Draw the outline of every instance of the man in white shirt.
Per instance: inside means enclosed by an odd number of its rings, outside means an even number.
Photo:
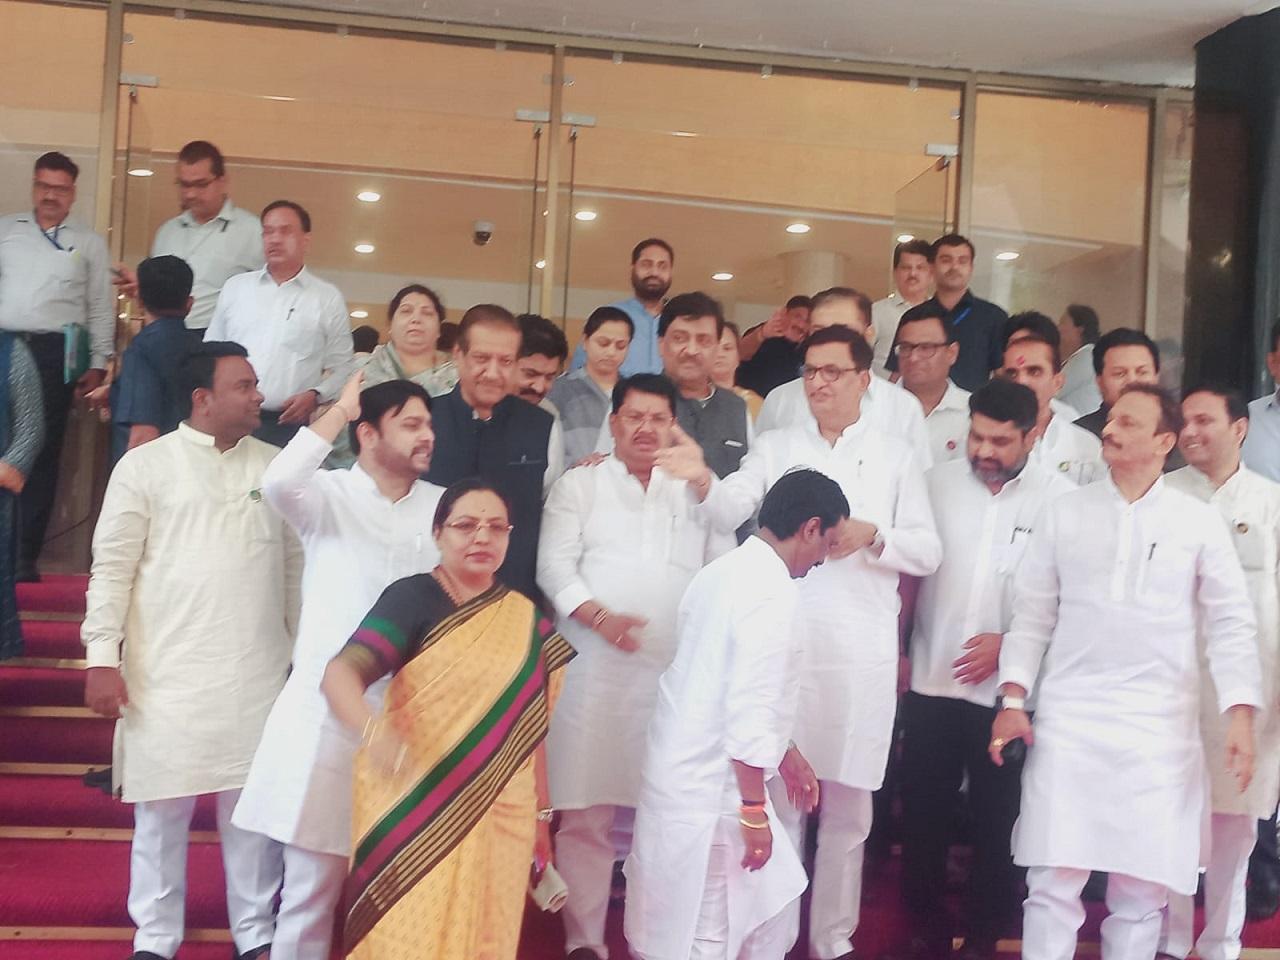
[[[997,375],[1029,387],[1036,395],[1039,407],[1036,431],[1038,439],[1031,455],[1032,463],[1057,472],[1078,485],[1090,484],[1103,473],[1102,446],[1097,437],[1058,414],[1052,404],[1063,382],[1057,345],[1036,334],[1028,333],[1009,342],[1005,349],[1003,364]]]
[[[969,429],[969,393],[950,380],[949,373],[958,356],[955,328],[946,321],[946,310],[935,302],[927,302],[906,311],[900,319],[893,350],[898,359],[900,375],[899,385],[918,400],[923,409],[932,462],[937,464],[965,457],[965,444]]]
[[[1063,402],[1080,412],[1088,412],[1098,408],[1102,401],[1093,364],[1094,345],[1100,336],[1100,322],[1096,312],[1088,305],[1072,304],[1068,306],[1056,324],[1061,338],[1060,352],[1067,357],[1063,370],[1064,384],[1060,397]]]
[[[260,379],[260,388],[264,396],[262,425],[254,436],[283,447],[309,419],[321,403],[335,400],[352,367],[352,340],[345,302],[338,288],[307,271],[304,261],[310,245],[311,218],[305,209],[293,201],[277,200],[267,205],[262,212],[262,238],[266,264],[262,270],[235,275],[223,286],[205,340],[232,340],[245,346]]]
[[[795,741],[821,780],[823,793],[810,920],[809,950],[812,960],[841,959],[852,952],[851,936],[858,923],[864,847],[872,821],[872,793],[882,785],[892,737],[899,671],[899,575],[924,576],[936,570],[942,553],[917,456],[902,440],[881,433],[860,408],[872,379],[872,349],[861,333],[840,324],[813,332],[806,340],[803,382],[812,414],[804,425],[762,433],[737,472],[716,483],[681,441],[659,457],[659,464],[689,478],[718,530],[732,529],[754,514],[770,485],[796,466],[811,466],[836,479],[848,499],[853,519],[843,526],[838,554],[804,581],[801,591],[806,640],[802,662]],[[798,846],[803,838],[802,818],[790,818],[789,831]],[[857,624],[856,643],[849,624]]]
[[[1108,872],[1107,916],[1101,927],[1103,956],[1117,960],[1150,960],[1155,952],[1168,893],[1191,895],[1196,889],[1207,775],[1199,725],[1200,675],[1197,641],[1200,634],[1223,713],[1229,714],[1224,753],[1211,760],[1233,772],[1242,790],[1253,772],[1253,713],[1261,705],[1255,619],[1241,566],[1216,509],[1167,485],[1160,472],[1182,424],[1178,402],[1150,384],[1133,384],[1114,403],[1104,435],[1107,476],[1052,500],[1031,536],[1016,576],[1012,628],[1003,637],[998,674],[1001,696],[988,750],[998,766],[1008,742],[1021,738],[1027,745],[1019,819],[1012,839],[1015,863],[1028,867],[1022,953],[1025,960],[1071,960],[1085,915],[1080,895],[1091,870]],[[1024,702],[1033,687],[1038,692],[1034,729]]]
[[[1244,462],[1253,471],[1274,481],[1280,482],[1280,390],[1254,400],[1249,404],[1250,424],[1242,449]],[[1280,384],[1280,320],[1276,320],[1270,331],[1270,350],[1266,355],[1266,367],[1273,381]]]
[[[546,744],[551,806],[560,812],[556,864],[570,890],[563,914],[569,960],[605,960],[605,929],[613,866],[619,852],[610,836],[619,812],[625,822],[638,802],[646,733],[657,695],[658,681],[676,654],[676,609],[691,580],[704,564],[735,544],[731,537],[715,536],[697,512],[697,503],[684,482],[654,467],[658,451],[670,445],[676,426],[677,390],[665,376],[639,373],[619,382],[614,391],[609,425],[614,439],[613,454],[601,464],[570,470],[554,484],[544,510],[538,550],[538,584],[558,613],[558,629],[579,653],[567,671]]]
[[[1029,464],[1039,404],[1029,388],[998,378],[983,385],[969,397],[972,417],[962,460],[937,464],[926,478],[944,561],[921,586],[910,645],[911,683],[902,705],[903,737],[901,767],[903,894],[909,913],[909,942],[903,958],[931,960],[949,955],[955,925],[945,902],[947,856],[958,791],[967,777],[973,860],[965,904],[963,932],[965,960],[992,960],[1003,922],[1017,904],[1009,838],[1017,814],[1021,762],[996,767],[986,757],[995,701],[995,675],[1002,638],[1009,625],[1013,578],[1023,549],[1047,502],[1074,487],[1060,475]],[[910,331],[905,316],[899,339]]]
[[[442,489],[418,478],[429,467],[434,444],[429,398],[423,387],[406,380],[389,381],[361,391],[363,376],[358,373],[347,383],[337,402],[310,426],[299,431],[267,468],[262,481],[263,496],[301,538],[305,557],[299,630],[289,678],[272,708],[232,822],[283,844],[284,880],[272,951],[277,960],[329,960],[335,908],[341,895],[351,849],[352,764],[357,744],[333,715],[319,686],[326,664],[347,641],[385,587],[399,579],[431,570],[440,558],[430,530]],[[320,469],[342,431],[348,432],[358,460],[348,469]],[[367,694],[372,706],[380,704],[385,684],[378,683]]]
[[[62,153],[49,152],[36,159],[32,185],[32,210],[0,217],[0,330],[11,332],[26,343],[39,374],[43,397],[44,442],[28,476],[20,498],[20,534],[17,571],[18,581],[39,580],[36,566],[55,500],[64,435],[73,397],[87,394],[102,384],[108,359],[114,352],[115,314],[109,279],[109,257],[105,240],[82,224],[68,218],[76,197],[77,165]],[[66,336],[85,336],[88,343],[87,367],[66,380]]]
[[[1240,937],[1246,914],[1246,878],[1258,828],[1256,822],[1273,816],[1280,796],[1280,717],[1277,710],[1280,617],[1280,486],[1241,465],[1240,445],[1250,427],[1248,410],[1242,395],[1233,388],[1207,385],[1186,392],[1182,407],[1186,422],[1179,443],[1189,465],[1168,475],[1169,484],[1217,507],[1243,567],[1257,622],[1257,647],[1263,703],[1271,707],[1260,717],[1256,730],[1255,777],[1244,794],[1219,763],[1228,727],[1215,707],[1217,697],[1211,674],[1202,666],[1201,731],[1210,777],[1212,805],[1211,834],[1206,859],[1204,855],[1205,926],[1194,947],[1201,960],[1238,960],[1242,951]],[[1191,896],[1170,895],[1167,932],[1159,952],[1184,959],[1192,949],[1194,906]]]
[[[228,196],[228,177],[224,158],[216,146],[208,141],[198,140],[187,143],[179,152],[175,166],[175,183],[182,212],[160,226],[152,243],[151,256],[174,255],[187,261],[194,273],[193,306],[185,319],[194,343],[199,343],[212,320],[219,294],[226,281],[235,275],[260,269],[263,263],[261,226],[258,216],[234,205]],[[128,296],[136,296],[136,274],[122,263],[116,266],[117,284]]]
[[[872,303],[871,324],[875,332],[873,346],[875,359],[874,372],[879,376],[888,378],[886,365],[894,344],[899,322],[905,312],[929,299],[933,280],[933,248],[930,242],[915,238],[896,244],[893,255],[893,277],[895,289],[891,294]]]
[[[929,436],[920,404],[900,387],[880,378],[871,381],[863,401],[867,418],[882,433],[901,439],[913,448],[923,469],[932,464]],[[877,336],[871,322],[871,303],[864,294],[847,287],[834,287],[813,296],[810,317],[811,331],[831,326],[842,326],[855,330],[871,344]],[[802,426],[812,420],[804,380],[800,378],[777,387],[768,394],[756,420],[755,429],[758,434],[773,429]]]
[[[795,582],[827,557],[850,510],[837,484],[816,471],[802,468],[779,479],[765,497],[760,512],[760,532],[697,574],[679,605],[676,659],[660,680],[644,765],[633,851],[626,864],[627,888],[625,931],[631,952],[643,960],[782,960],[793,935],[788,918],[806,884],[797,850],[784,836],[776,845],[771,823],[778,802],[808,811],[819,801],[819,786],[810,767],[790,739],[795,707],[796,662],[803,639],[797,627],[800,598]],[[766,779],[772,777],[786,789],[766,791]]]
[[[198,796],[214,793],[227,888],[227,905],[235,948],[241,960],[267,954],[274,933],[273,901],[281,879],[281,851],[270,838],[235,827],[230,820],[271,705],[286,679],[295,628],[301,555],[295,536],[262,499],[263,472],[277,450],[252,437],[262,400],[253,370],[238,343],[206,343],[184,362],[183,377],[192,412],[177,430],[125,453],[112,472],[93,540],[93,558],[82,637],[87,649],[86,704],[103,716],[118,717],[113,772],[123,800],[134,805],[135,823],[130,862],[129,913],[137,927],[134,960],[172,959],[183,939],[188,831]]]

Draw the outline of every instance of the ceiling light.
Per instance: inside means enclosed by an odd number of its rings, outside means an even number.
[[[594,221],[598,215],[596,211],[583,209],[576,212],[575,217],[578,221],[587,222]]]
[[[368,203],[373,203],[378,202],[381,198],[381,194],[372,190],[363,190],[357,194],[357,200]]]
[[[794,222],[787,225],[785,229],[787,233],[800,235],[807,234],[812,229],[809,224],[801,222]]]
[[[370,254],[374,252],[376,248],[372,243],[359,243],[354,246],[354,252],[362,254]]]
[[[147,168],[133,168],[128,171],[129,176],[144,178],[154,176],[154,171]]]
[[[1017,251],[1002,251],[995,255],[995,260],[1007,262],[1019,259],[1020,255]]]
[[[360,320],[367,319],[369,315],[368,311],[363,309],[357,309],[351,311],[349,315],[352,319],[358,319]]]
[[[540,259],[535,262],[535,267],[538,269],[544,269],[546,265],[545,259]]]
[[[734,279],[734,274],[726,271],[722,271],[713,273],[711,278],[715,281],[730,281]]]
[[[271,101],[284,102],[295,102],[297,98],[289,96],[264,95],[263,98]]]
[[[695,138],[699,135],[694,132],[680,130],[671,131],[672,136],[683,138]]]
[[[914,235],[907,233],[899,234],[896,239],[898,243],[905,243],[913,241],[915,239]]]

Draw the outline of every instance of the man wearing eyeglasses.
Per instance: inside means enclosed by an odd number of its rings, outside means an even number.
[[[38,369],[44,404],[44,443],[20,492],[21,534],[17,573],[18,581],[37,581],[36,564],[54,504],[63,438],[74,395],[82,397],[102,384],[107,360],[113,352],[115,324],[108,269],[110,261],[105,241],[87,227],[68,218],[76,198],[77,165],[62,153],[48,152],[37,159],[34,170],[31,210],[0,218],[0,331],[12,332],[26,343]],[[87,368],[67,361],[66,340],[88,334]]]
[[[969,428],[969,392],[956,385],[950,378],[950,372],[958,357],[959,349],[955,328],[946,321],[946,309],[935,302],[927,302],[907,310],[900,319],[893,350],[901,374],[900,385],[920,402],[923,409],[933,462],[937,464],[964,457]]]
[[[850,519],[843,524],[837,550],[800,585],[806,630],[794,740],[821,782],[822,811],[819,825],[808,942],[812,960],[844,960],[852,956],[852,935],[858,924],[864,847],[872,822],[872,793],[882,785],[892,737],[899,677],[899,577],[931,575],[941,562],[941,547],[918,456],[907,442],[883,432],[862,410],[872,377],[873,349],[861,332],[840,324],[813,332],[805,342],[802,381],[811,417],[803,424],[761,433],[737,472],[716,482],[693,446],[679,439],[658,457],[658,466],[688,480],[716,528],[735,529],[759,507],[768,488],[790,469],[802,465],[817,469],[838,482],[850,504]],[[802,818],[797,814],[784,824],[797,845],[803,839]],[[785,822],[788,804],[774,802]]]
[[[676,655],[676,610],[687,586],[704,564],[734,546],[732,536],[716,536],[702,519],[684,481],[655,468],[656,457],[681,434],[676,418],[679,395],[664,375],[638,374],[620,381],[614,388],[609,426],[614,442],[612,455],[594,467],[569,470],[552,488],[544,511],[538,551],[538,584],[558,613],[558,628],[580,654],[567,671],[546,746],[551,805],[561,813],[556,864],[569,890],[564,914],[568,960],[606,960],[605,930],[613,865],[628,849],[615,846],[614,835],[629,835],[631,815],[639,800],[647,730],[656,701],[659,680]]]
[[[206,141],[198,140],[186,144],[179,153],[175,167],[175,183],[182,213],[159,226],[153,244],[150,256],[175,255],[187,261],[194,273],[193,306],[186,318],[186,325],[193,333],[193,345],[199,343],[211,321],[219,294],[225,282],[234,275],[261,269],[264,263],[261,225],[257,215],[233,205],[228,194],[228,179],[223,156],[216,146]],[[127,295],[136,297],[136,273],[121,264],[116,266],[117,286]]]

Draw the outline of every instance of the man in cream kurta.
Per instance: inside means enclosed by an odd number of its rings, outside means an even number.
[[[699,490],[709,488],[703,507],[719,530],[733,529],[753,514],[769,486],[795,466],[810,466],[837,480],[849,502],[853,521],[846,525],[838,555],[805,579],[801,588],[806,647],[801,661],[795,741],[822,781],[823,801],[819,828],[809,935],[810,955],[817,960],[833,960],[852,952],[851,936],[858,923],[863,854],[872,819],[872,794],[883,782],[896,709],[899,654],[899,575],[930,575],[941,561],[941,548],[918,460],[906,443],[882,434],[861,415],[861,402],[871,379],[872,349],[860,333],[836,324],[811,334],[804,344],[804,384],[812,414],[806,426],[763,432],[737,472],[713,485],[688,448],[680,444],[658,462],[668,461]],[[788,828],[797,844],[802,836],[801,818],[791,818]]]
[[[776,837],[770,823],[778,814],[764,784],[777,771],[786,788],[781,804],[812,808],[819,795],[814,773],[789,739],[793,723],[800,598],[795,582],[826,556],[849,509],[836,483],[815,471],[802,469],[782,478],[769,492],[760,511],[760,532],[697,574],[679,605],[677,655],[661,679],[649,735],[632,852],[626,863],[627,893],[625,931],[630,949],[641,960],[782,960],[792,938],[786,911],[805,889],[805,875],[796,850],[786,837]]]
[[[1200,858],[1205,868],[1205,927],[1194,947],[1201,960],[1237,960],[1241,952],[1240,936],[1245,920],[1247,867],[1256,839],[1256,821],[1272,817],[1280,797],[1280,713],[1277,709],[1277,655],[1280,644],[1280,486],[1241,465],[1241,444],[1250,424],[1245,398],[1231,388],[1201,387],[1185,395],[1182,405],[1186,422],[1179,445],[1189,465],[1168,475],[1168,483],[1215,507],[1225,523],[1244,571],[1258,626],[1257,643],[1264,710],[1257,723],[1255,777],[1243,794],[1221,763],[1227,728],[1216,708],[1217,697],[1211,674],[1202,660],[1201,729],[1210,776],[1212,812],[1209,848]],[[1174,894],[1170,897],[1167,933],[1160,952],[1183,959],[1192,950],[1193,898]]]
[[[1260,701],[1254,615],[1239,562],[1216,509],[1165,484],[1160,472],[1181,424],[1177,402],[1149,384],[1132,384],[1112,407],[1104,434],[1108,476],[1055,499],[1032,534],[1015,581],[1013,624],[1002,645],[998,672],[1002,695],[988,751],[998,765],[1010,739],[1028,742],[1019,819],[1013,837],[1014,861],[1028,868],[1023,930],[1024,960],[1070,960],[1084,915],[1080,894],[1091,870],[1109,872],[1101,950],[1109,960],[1149,960],[1155,953],[1167,893],[1193,894],[1196,886],[1207,779],[1199,729],[1200,675],[1196,631],[1201,631],[1221,710],[1231,716],[1224,754],[1211,760],[1232,770],[1244,787],[1252,774],[1253,711]],[[1026,712],[1025,696],[1038,689],[1034,729]]]
[[[92,567],[82,634],[87,650],[86,703],[99,713],[118,717],[113,767],[125,802],[134,804],[135,828],[131,854],[129,912],[137,927],[134,956],[172,958],[183,938],[187,835],[197,796],[215,793],[233,941],[241,957],[252,957],[269,947],[273,932],[272,901],[281,878],[280,850],[270,839],[233,827],[230,818],[272,702],[285,681],[293,636],[301,555],[295,538],[261,497],[262,473],[278,450],[253,438],[262,397],[242,346],[213,342],[200,348],[184,365],[184,393],[192,398],[192,414],[176,431],[126,453],[112,473],[94,536]]]
[[[300,626],[290,675],[270,714],[233,819],[235,825],[284,843],[284,881],[272,955],[278,960],[328,960],[335,910],[345,880],[351,847],[353,759],[358,743],[332,714],[319,685],[326,665],[347,640],[386,586],[400,578],[432,570],[440,557],[430,530],[442,489],[417,478],[429,467],[434,441],[426,390],[406,380],[393,380],[360,392],[362,373],[349,380],[337,402],[309,428],[300,429],[263,475],[263,496],[300,536],[305,553]],[[356,432],[358,461],[347,470],[320,470],[341,430]],[[371,707],[380,705],[385,682],[369,689]]]
[[[678,395],[670,381],[659,375],[638,374],[621,382],[615,390],[618,406],[609,417],[615,452],[600,465],[570,470],[553,486],[544,511],[538,558],[538,585],[556,608],[559,630],[580,654],[568,668],[546,742],[551,805],[562,814],[557,837],[557,866],[569,890],[564,912],[567,954],[574,960],[606,957],[605,926],[616,849],[610,834],[618,809],[636,807],[647,732],[660,678],[676,653],[676,609],[687,586],[705,563],[734,545],[733,537],[715,536],[696,512],[697,502],[685,483],[653,467],[658,451],[672,442]]]

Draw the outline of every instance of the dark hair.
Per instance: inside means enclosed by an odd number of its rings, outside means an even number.
[[[1273,323],[1270,333],[1270,339],[1271,347],[1270,352],[1274,353],[1280,350],[1280,318]]]
[[[458,481],[448,486],[438,503],[433,519],[432,532],[437,534],[447,521],[456,503],[464,496],[473,492],[490,492],[499,498],[507,512],[508,522],[512,522],[512,506],[509,498],[491,482],[479,476],[471,476]]]
[[[234,341],[204,341],[186,354],[179,367],[179,380],[184,418],[190,416],[192,408],[192,396],[197,389],[212,389],[218,360],[227,357],[239,357],[248,358],[248,352],[245,347]]]
[[[971,414],[979,414],[1001,423],[1012,423],[1024,436],[1036,426],[1038,415],[1038,403],[1035,393],[1027,386],[1002,378],[995,378],[984,383],[970,395],[969,406]]]
[[[724,329],[732,333],[734,337],[735,341],[740,341],[742,334],[736,322],[727,319],[724,324]]]
[[[1002,329],[1002,346],[1007,347],[1012,337],[1017,333],[1026,331],[1054,345],[1061,351],[1061,332],[1051,318],[1044,314],[1036,311],[1024,311],[1012,315],[1006,319]]]
[[[633,248],[631,255],[631,263],[634,265],[639,259],[645,249],[652,246],[657,246],[665,250],[672,264],[674,264],[674,251],[669,243],[659,238],[652,237],[641,241]]]
[[[446,351],[451,350],[458,341],[460,330],[460,324],[450,321],[442,321],[441,326],[439,339],[437,345],[438,350]]]
[[[612,412],[616,414],[624,403],[629,393],[638,392],[662,397],[668,400],[673,417],[675,416],[678,398],[678,393],[673,383],[666,376],[659,374],[640,373],[620,379],[612,391]]]
[[[523,314],[517,317],[521,332],[521,345],[518,352],[518,357],[526,357],[534,355],[544,356],[563,361],[568,358],[568,346],[565,334],[556,324],[546,318],[536,314]]]
[[[1106,353],[1113,348],[1123,346],[1136,346],[1145,347],[1151,354],[1156,372],[1160,371],[1160,360],[1159,349],[1153,340],[1144,333],[1134,329],[1121,327],[1114,329],[1101,336],[1095,344],[1092,360],[1095,373],[1100,376],[1104,369]]]
[[[222,178],[225,174],[225,162],[223,156],[217,147],[208,141],[196,140],[188,143],[182,147],[177,156],[177,161],[183,164],[192,165],[203,160],[210,161],[212,175],[216,178]]]
[[[414,382],[402,379],[395,379],[371,386],[362,390],[360,394],[360,416],[348,424],[348,430],[351,449],[357,456],[361,450],[357,429],[360,424],[367,423],[376,431],[380,432],[383,418],[389,413],[393,415],[399,414],[406,404],[414,398],[421,399],[429,412],[431,408],[431,399],[425,388]]]
[[[958,336],[957,326],[948,321],[948,310],[935,300],[930,299],[907,310],[901,316],[894,339],[896,344],[898,334],[906,324],[934,319],[939,321],[948,344],[957,342]]]
[[[481,325],[503,328],[522,334],[520,325],[513,314],[505,308],[494,304],[480,304],[471,307],[464,313],[460,324],[456,344],[464,354],[469,350],[468,333],[474,326]]]
[[[811,309],[812,305],[812,299],[805,295],[794,295],[787,300],[784,309],[789,310],[800,308]]]
[[[838,483],[821,472],[808,468],[797,468],[784,473],[766,493],[759,511],[758,522],[760,527],[768,530],[780,540],[786,540],[795,535],[808,520],[817,517],[821,530],[825,532],[850,515],[849,504]]]
[[[900,265],[901,255],[906,254],[911,254],[923,256],[932,264],[934,257],[934,246],[924,239],[914,239],[898,243],[895,247],[893,255],[892,265],[895,269]]]
[[[1185,425],[1179,401],[1169,392],[1154,384],[1146,383],[1128,383],[1121,391],[1120,396],[1131,394],[1143,394],[1156,399],[1159,405],[1160,415],[1156,430],[1157,433],[1173,433],[1176,437]]]
[[[352,330],[353,353],[371,353],[377,346],[380,339],[380,333],[375,327],[368,325],[362,325]]]
[[[842,286],[837,286],[820,291],[813,296],[811,302],[811,309],[816,309],[829,301],[846,299],[854,302],[862,314],[864,324],[869,326],[872,322],[872,305],[869,297],[854,288]]]
[[[51,151],[43,154],[35,160],[34,171],[46,170],[67,173],[75,183],[78,177],[79,171],[78,165],[63,153],[56,151]]]
[[[1219,397],[1224,401],[1229,420],[1233,422],[1241,419],[1248,420],[1249,416],[1248,404],[1242,392],[1236,388],[1225,383],[1214,381],[1206,381],[1197,384],[1184,392],[1182,399],[1185,400],[1198,393],[1206,393]]]
[[[874,357],[874,352],[864,336],[851,328],[839,324],[812,331],[801,344],[801,355],[806,357],[809,350],[814,347],[831,343],[840,343],[848,346],[853,364],[860,372],[870,370]]]
[[[145,309],[154,316],[186,316],[193,283],[193,270],[186,261],[174,255],[164,255],[143,260],[137,267],[138,297]]]
[[[414,283],[406,286],[396,292],[389,304],[387,315],[389,321],[393,318],[400,305],[407,296],[414,293],[426,296],[432,302],[442,327],[446,318],[445,308],[439,296],[431,289],[421,284]]]
[[[948,247],[967,246],[970,252],[971,257],[976,257],[976,251],[972,242],[966,236],[956,233],[949,233],[939,238],[932,243],[931,248],[933,254],[930,258],[931,262],[935,259],[939,251],[943,247]]]
[[[1054,341],[1029,328],[1022,328],[1028,330],[1027,335],[1019,338],[1016,344],[1006,344],[1002,352],[1001,368],[1004,366],[1003,355],[1013,346],[1025,344],[1040,344],[1045,346],[1049,349],[1054,373],[1061,372],[1061,354],[1059,342]]]
[[[278,199],[266,205],[261,212],[259,219],[264,221],[267,214],[278,209],[289,209],[296,214],[301,224],[304,233],[310,233],[312,229],[312,220],[306,209],[296,202],[283,199]]]
[[[584,339],[591,336],[601,328],[605,323],[612,322],[623,323],[628,327],[629,337],[633,337],[635,329],[634,321],[626,312],[618,308],[610,306],[603,306],[596,309],[591,313],[586,322],[583,335]]]
[[[1090,306],[1079,304],[1071,304],[1066,307],[1065,312],[1075,327],[1080,330],[1083,342],[1087,344],[1096,342],[1100,334],[1100,320],[1095,310]]]
[[[658,337],[663,338],[674,319],[687,318],[695,319],[707,316],[715,317],[716,323],[716,331],[717,341],[722,334],[725,321],[721,304],[709,295],[699,291],[680,294],[667,301],[660,314],[658,326]]]

